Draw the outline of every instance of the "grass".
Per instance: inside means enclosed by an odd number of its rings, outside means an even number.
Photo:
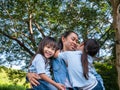
[[[26,88],[22,86],[14,85],[10,85],[4,84],[6,85],[2,84],[4,85],[0,85],[0,90],[26,90]]]
[[[29,84],[28,85],[25,81],[25,76],[26,76],[25,72],[22,71],[9,69],[5,67],[1,66],[0,67],[0,90],[27,90],[25,89],[30,87]]]

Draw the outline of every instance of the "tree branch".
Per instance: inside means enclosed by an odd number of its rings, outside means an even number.
[[[29,50],[24,44],[25,43],[23,43],[15,37],[13,37],[9,35],[4,32],[3,33],[0,29],[0,33],[9,38],[10,39],[14,40],[22,47],[32,56],[35,54]]]
[[[35,45],[36,47],[36,44],[33,33],[32,22],[32,12],[29,16],[29,20],[27,24],[28,24],[29,32],[30,32],[30,36],[29,37],[34,47]],[[34,50],[36,50],[35,47]]]
[[[46,37],[45,36],[42,29],[38,24],[38,23],[35,22],[35,24],[38,29],[42,35],[42,37]]]
[[[108,34],[109,34],[109,31],[113,28],[112,25],[112,23],[110,27],[105,33],[104,33],[98,41],[100,41],[102,38]],[[107,36],[105,40],[104,38],[104,42],[102,42],[101,46],[105,43],[108,38]]]

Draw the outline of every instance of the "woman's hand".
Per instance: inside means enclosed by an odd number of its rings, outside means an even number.
[[[41,78],[40,77],[38,74],[34,73],[27,73],[27,76],[29,80],[31,85],[35,85],[36,86],[40,84],[37,80]]]

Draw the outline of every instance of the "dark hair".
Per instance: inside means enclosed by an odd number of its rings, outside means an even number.
[[[86,55],[89,55],[93,57],[94,56],[98,53],[100,47],[99,46],[98,42],[94,39],[89,39],[84,42],[84,47],[83,52],[81,58],[81,60],[83,68],[83,74],[86,79],[88,79],[89,75],[88,77],[88,56]]]
[[[38,48],[34,56],[33,56],[31,61],[30,64],[30,66],[34,58],[37,54],[40,54],[44,56],[44,52],[43,51],[45,46],[48,45],[49,45],[57,50],[57,44],[55,39],[51,37],[46,36],[48,37],[46,37],[39,43]]]
[[[59,39],[58,44],[59,49],[62,50],[63,48],[63,46],[62,37],[66,38],[72,33],[76,34],[78,37],[78,34],[73,31],[67,31],[63,33]]]

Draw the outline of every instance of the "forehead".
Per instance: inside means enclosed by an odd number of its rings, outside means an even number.
[[[45,47],[48,46],[46,47],[56,48],[57,47],[55,42],[48,42],[50,43],[46,43],[45,46]]]
[[[70,33],[68,36],[68,39],[70,37],[74,38],[78,40],[78,35],[74,33]]]

